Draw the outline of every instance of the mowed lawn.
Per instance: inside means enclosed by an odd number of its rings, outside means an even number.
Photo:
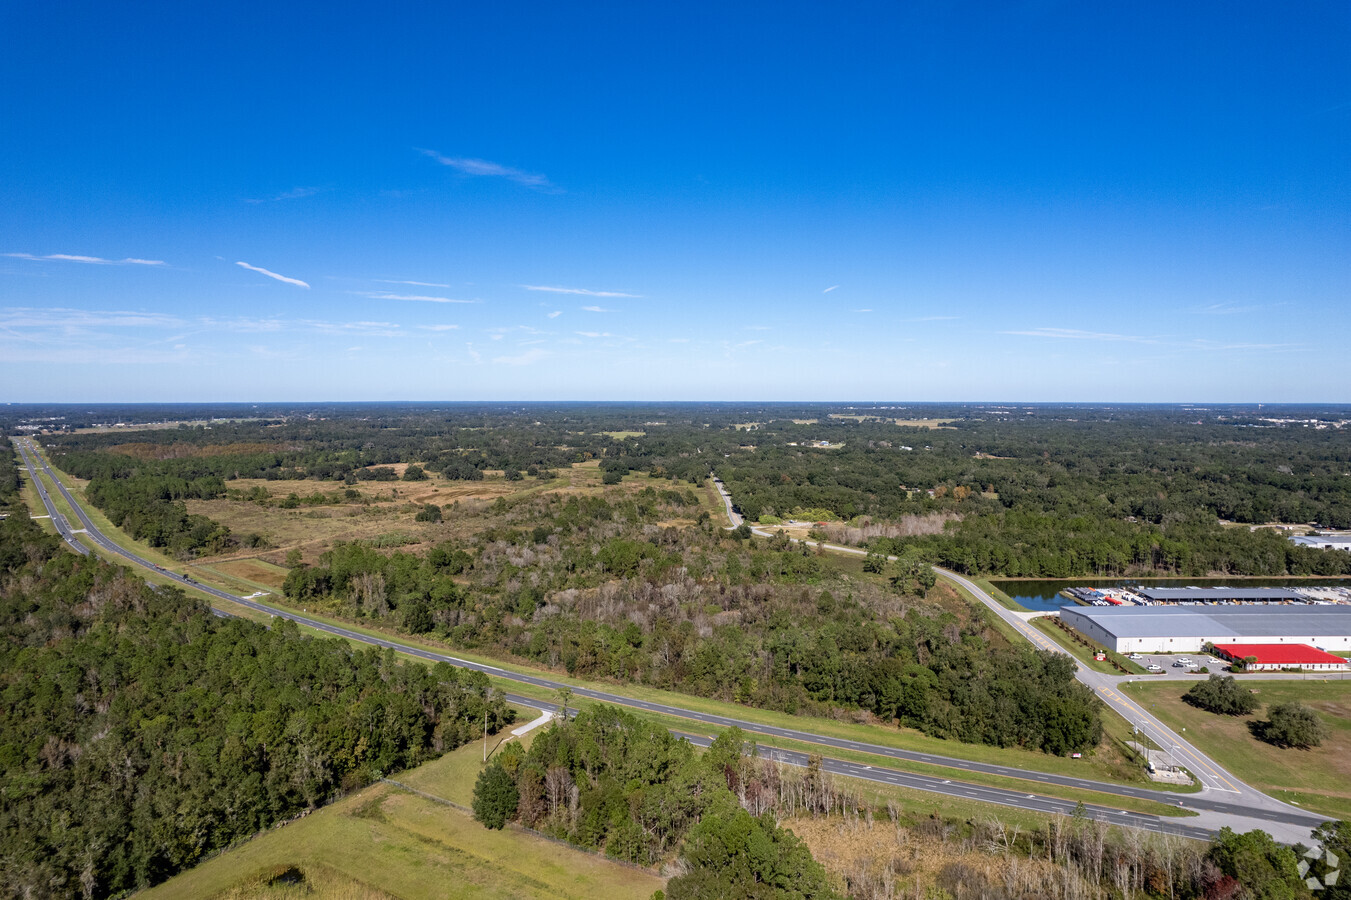
[[[260,885],[270,874],[293,866],[305,874],[313,890],[309,897],[395,897],[407,900],[454,898],[628,898],[646,900],[666,883],[661,877],[510,829],[490,832],[464,812],[384,784],[376,784],[302,819],[263,834],[138,896],[151,900],[225,900],[284,896]],[[481,764],[482,744],[470,744],[420,768],[395,776],[396,780],[463,803],[470,795]]]
[[[1150,681],[1122,685],[1122,689],[1174,729],[1186,728],[1185,737],[1240,779],[1283,800],[1336,818],[1351,819],[1351,680],[1315,680],[1256,681],[1239,678],[1239,683],[1255,691],[1262,704],[1254,715],[1238,717],[1216,715],[1191,706],[1180,699],[1191,684]],[[1251,722],[1265,720],[1269,706],[1296,700],[1316,710],[1330,735],[1320,747],[1309,750],[1281,749],[1256,739],[1248,728]]]

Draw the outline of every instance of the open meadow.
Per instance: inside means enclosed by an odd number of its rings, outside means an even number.
[[[140,895],[147,900],[275,900],[300,896],[339,900],[427,900],[449,898],[627,898],[646,900],[665,883],[659,876],[517,830],[490,831],[481,825],[467,812],[386,783],[377,783],[322,809],[253,838]],[[468,803],[481,765],[481,744],[470,744],[396,777],[401,783],[462,804]]]
[[[1240,678],[1238,683],[1256,692],[1261,704],[1253,715],[1223,716],[1195,708],[1181,699],[1190,684],[1177,682],[1135,681],[1121,689],[1175,730],[1184,730],[1187,739],[1245,782],[1283,800],[1337,818],[1351,818],[1351,680],[1299,680],[1259,681]],[[1270,706],[1296,700],[1314,709],[1327,729],[1328,737],[1321,746],[1307,750],[1279,748],[1255,738],[1249,725],[1265,719]]]

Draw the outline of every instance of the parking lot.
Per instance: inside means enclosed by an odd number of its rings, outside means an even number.
[[[1180,654],[1146,654],[1129,654],[1130,659],[1156,675],[1172,676],[1185,675],[1197,676],[1199,668],[1206,667],[1211,674],[1224,672],[1228,665],[1225,661],[1204,653]]]

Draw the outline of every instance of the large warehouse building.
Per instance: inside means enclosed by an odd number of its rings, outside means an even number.
[[[1199,652],[1205,643],[1308,644],[1327,651],[1351,651],[1351,605],[1303,605],[1281,604],[1273,605],[1128,607],[1124,606],[1094,607],[1066,606],[1059,611],[1062,621],[1086,636],[1117,652],[1132,653]]]

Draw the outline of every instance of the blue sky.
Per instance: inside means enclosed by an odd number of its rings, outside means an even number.
[[[0,401],[490,399],[805,399],[1351,402],[1351,383],[1338,375],[1351,327],[1351,14],[1347,3],[1176,3],[672,4],[194,4],[9,3],[0,15]]]

